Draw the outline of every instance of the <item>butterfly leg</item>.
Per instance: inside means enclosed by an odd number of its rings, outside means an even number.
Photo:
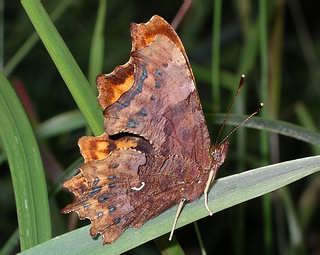
[[[209,175],[204,192],[205,198],[205,206],[210,216],[214,215],[213,214],[209,208],[208,203],[208,192],[211,184],[215,176],[216,171],[217,170],[214,169],[210,170],[210,171]]]
[[[173,225],[171,231],[169,239],[169,241],[171,241],[173,236],[174,230],[177,223],[178,218],[180,214],[184,204],[187,199],[186,198],[182,198],[180,202],[176,213]]]

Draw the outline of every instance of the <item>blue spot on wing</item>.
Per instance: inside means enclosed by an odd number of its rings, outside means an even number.
[[[136,87],[135,89],[130,89],[126,94],[125,92],[126,98],[125,100],[118,100],[117,109],[117,110],[121,110],[129,106],[131,101],[133,100],[135,96],[142,92],[144,80],[148,77],[148,74],[145,65],[141,65],[142,73],[140,77],[137,82]]]
[[[144,117],[148,115],[147,110],[143,107],[138,113],[138,115],[143,116]]]
[[[94,186],[90,192],[89,192],[88,196],[91,197],[100,192],[102,188],[101,186]]]
[[[102,194],[102,195],[98,197],[98,201],[101,203],[103,203],[107,201],[109,197],[109,195],[107,194]]]
[[[145,65],[143,65],[141,66],[142,70],[141,80],[144,81],[148,76],[148,75]]]
[[[110,188],[114,188],[115,186],[115,184],[113,183],[109,183],[108,186]]]
[[[109,214],[112,214],[115,210],[116,212],[116,207],[114,206],[108,206]]]
[[[162,73],[160,69],[158,69],[155,71],[155,75],[158,76],[162,76]]]
[[[157,89],[161,87],[161,85],[159,81],[156,81],[155,85],[155,89],[156,87]]]
[[[127,127],[130,128],[136,128],[138,125],[139,124],[138,121],[131,118],[128,120]]]

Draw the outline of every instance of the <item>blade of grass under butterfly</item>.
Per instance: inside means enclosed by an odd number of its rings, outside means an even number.
[[[320,156],[314,156],[285,162],[255,169],[216,180],[209,194],[209,205],[214,213],[275,190],[316,172],[320,171]],[[84,227],[56,237],[45,243],[21,253],[22,255],[43,254],[49,255],[54,254],[99,254],[118,254],[129,250],[157,237],[169,232],[172,226],[172,221],[175,216],[177,207],[175,206],[154,219],[149,221],[140,229],[129,229],[114,243],[110,245],[102,245],[101,238],[95,239],[91,238],[89,234],[89,226]],[[202,196],[200,199],[185,206],[179,218],[177,227],[180,227],[207,216],[207,212],[204,206],[204,199]]]
[[[38,147],[29,121],[20,102],[17,97],[12,87],[0,71],[0,138],[8,159],[11,174],[15,197],[17,212],[19,228],[21,250],[25,250],[51,238],[51,227],[48,201],[46,183],[41,159]]]
[[[97,103],[96,97],[93,91],[69,50],[51,21],[40,1],[34,0],[22,0],[21,2],[32,23],[37,31],[42,41],[60,73],[79,108],[89,125],[94,135],[99,135],[104,132],[103,125],[103,115]]]

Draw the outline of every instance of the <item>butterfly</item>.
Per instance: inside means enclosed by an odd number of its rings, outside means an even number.
[[[104,113],[105,133],[98,137],[86,136],[79,139],[80,150],[85,161],[77,175],[64,182],[63,186],[74,194],[76,200],[62,209],[62,213],[77,212],[80,219],[89,218],[92,224],[90,232],[92,236],[101,235],[104,243],[113,243],[129,227],[139,228],[146,222],[175,205],[179,205],[171,233],[170,240],[183,204],[198,199],[201,195],[205,195],[205,206],[211,216],[212,214],[208,206],[208,191],[218,169],[225,161],[229,143],[225,140],[218,144],[212,144],[210,138],[198,95],[192,70],[181,40],[171,26],[160,16],[155,15],[147,23],[131,24],[132,49],[128,63],[116,67],[112,73],[99,75],[96,80],[99,93],[98,101]]]

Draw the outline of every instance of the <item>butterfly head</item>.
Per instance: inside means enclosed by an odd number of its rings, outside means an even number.
[[[224,142],[217,144],[211,146],[210,151],[210,155],[212,158],[214,166],[215,165],[219,167],[220,166],[224,163],[226,156],[228,150],[229,142],[230,141],[226,140]]]

